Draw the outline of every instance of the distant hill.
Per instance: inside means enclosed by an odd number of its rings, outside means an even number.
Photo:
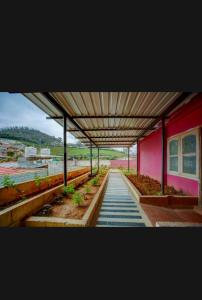
[[[61,138],[57,138],[44,133],[38,130],[25,127],[9,127],[0,129],[0,138],[14,141],[18,141],[27,146],[35,146],[38,150],[42,147],[50,147],[52,155],[59,155],[63,156],[63,152],[64,152],[62,140]],[[71,158],[84,159],[89,159],[90,154],[90,150],[78,141],[77,144],[73,144],[69,143],[67,144],[68,148],[67,150],[68,158],[73,159]],[[118,159],[127,155],[124,152],[112,149],[100,149],[100,157],[107,159]],[[94,158],[98,157],[97,156],[97,149],[93,149],[92,153]]]
[[[27,127],[7,127],[9,128],[4,128],[0,129],[0,138],[12,139],[13,140],[20,141],[43,146],[61,146],[62,144],[62,140],[61,138],[57,138],[44,133],[38,130],[29,128]]]

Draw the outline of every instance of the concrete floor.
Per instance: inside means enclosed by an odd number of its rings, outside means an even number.
[[[141,206],[144,211],[151,222],[153,226],[156,226],[156,222],[175,222],[198,223],[202,223],[202,210],[193,209],[174,209],[161,207],[150,205],[145,204],[141,204]]]

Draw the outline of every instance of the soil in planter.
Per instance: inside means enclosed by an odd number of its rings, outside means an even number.
[[[46,210],[43,206],[41,210],[37,212],[36,216],[41,216],[56,217],[61,218],[78,219],[82,219],[83,216],[87,210],[89,206],[100,186],[105,176],[100,176],[100,184],[96,186],[90,186],[91,192],[87,194],[85,194],[85,199],[80,206],[78,206],[73,203],[71,194],[64,196],[61,194],[56,196],[52,202],[51,203],[51,207],[50,207]],[[76,192],[85,193],[85,187],[88,182],[85,182],[84,184],[75,189]]]
[[[0,211],[10,207],[14,205],[22,202],[29,199],[30,198],[34,197],[34,196],[39,194],[47,190],[57,186],[57,185],[61,184],[61,182],[57,182],[53,181],[50,186],[45,187],[47,188],[41,189],[40,190],[40,186],[37,191],[33,192],[28,195],[23,196],[19,195],[17,199],[9,202],[2,205],[0,205]]]
[[[46,179],[42,178],[42,181],[40,186],[39,186],[37,191],[33,192],[26,196],[27,195],[23,196],[19,195],[17,199],[9,202],[2,205],[0,205],[0,211],[1,211],[10,207],[17,204],[29,199],[38,194],[48,190],[61,184],[64,181],[55,179],[51,181],[50,185],[49,185],[45,188],[41,188],[44,181],[47,182]],[[78,177],[76,176],[69,176],[68,179],[72,179]],[[78,176],[80,176],[79,174]]]
[[[156,180],[148,176],[140,175],[127,175],[128,179],[133,183],[142,195],[160,195],[161,193],[161,183]],[[185,196],[186,194],[182,191],[177,191],[174,187],[170,186],[165,186],[165,195],[180,195]]]

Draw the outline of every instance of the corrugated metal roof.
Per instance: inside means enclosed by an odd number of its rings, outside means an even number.
[[[158,117],[183,93],[179,92],[53,92],[49,94],[68,114],[85,132],[90,138],[91,136],[95,145],[112,146],[130,145],[134,144],[137,136],[141,135],[151,126],[155,119],[154,117]],[[50,116],[61,116],[61,112],[53,106],[43,93],[27,93],[23,94]],[[77,129],[75,125],[67,118],[67,130],[77,138],[81,138],[80,141],[85,144],[89,144],[89,141],[81,131],[76,131]],[[58,118],[57,122],[63,125],[63,120]],[[151,128],[146,134],[150,133],[155,128]],[[135,118],[135,116],[139,116],[141,118]]]

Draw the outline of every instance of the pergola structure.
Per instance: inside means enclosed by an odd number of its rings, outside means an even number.
[[[92,148],[98,148],[98,169],[99,167],[99,149],[102,147],[128,147],[128,170],[129,168],[129,149],[141,139],[162,126],[162,162],[164,159],[164,128],[166,120],[172,112],[187,101],[192,97],[192,93],[186,92],[43,92],[39,93],[24,93],[25,96],[45,112],[49,115],[48,119],[55,119],[64,129],[64,183],[66,186],[67,178],[67,173],[66,132],[70,132],[73,136],[81,141],[85,145],[90,147],[91,173],[92,175]],[[162,164],[162,193],[164,193],[164,162]]]

